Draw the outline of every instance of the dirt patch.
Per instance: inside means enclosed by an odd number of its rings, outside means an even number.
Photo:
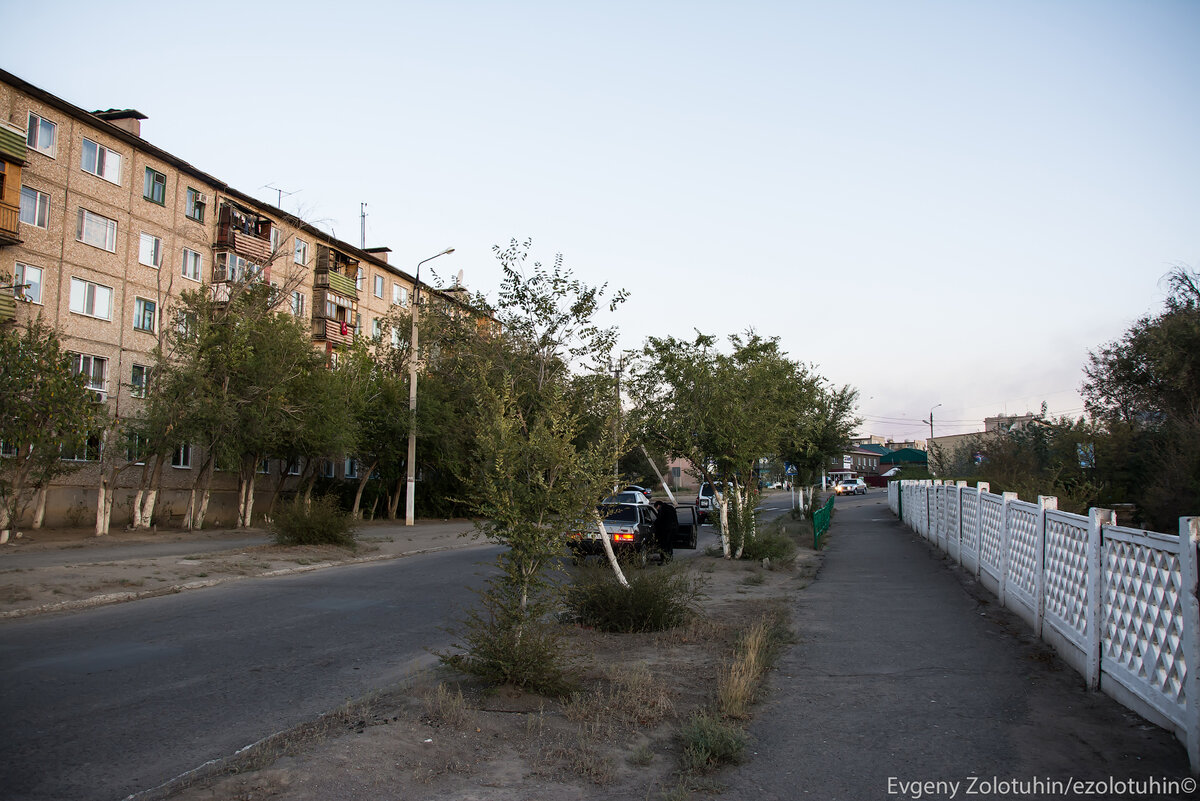
[[[732,655],[738,635],[765,615],[783,610],[814,574],[819,555],[803,550],[793,566],[765,569],[757,564],[700,556],[691,565],[705,580],[704,614],[687,626],[662,633],[610,634],[568,625],[567,640],[588,666],[581,677],[581,691],[569,699],[554,700],[511,688],[489,688],[443,669],[432,670],[390,691],[351,704],[305,726],[274,736],[201,776],[156,797],[187,801],[283,799],[302,801],[398,799],[494,799],[498,801],[687,798],[679,771],[681,748],[676,732],[682,721],[715,701],[718,675]]]

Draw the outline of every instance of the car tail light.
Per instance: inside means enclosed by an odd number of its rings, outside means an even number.
[[[613,534],[613,542],[633,542],[635,537],[634,531],[629,530],[616,530]]]

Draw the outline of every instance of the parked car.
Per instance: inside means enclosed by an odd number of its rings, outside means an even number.
[[[719,507],[714,488],[711,483],[703,482],[699,488],[695,506],[698,514],[699,522],[704,523],[709,513],[717,511]]]
[[[653,552],[661,552],[663,563],[671,558],[675,548],[697,548],[697,531],[692,506],[673,507],[664,503],[664,511],[661,515],[651,505],[634,503],[612,504],[605,502],[597,507],[606,533],[616,553],[642,565],[647,564]],[[591,555],[604,554],[603,544],[594,521],[581,521],[571,533],[572,558],[576,561]]]
[[[637,485],[630,485],[623,488],[621,492],[638,492],[643,494],[648,502],[650,501],[652,493],[650,489]]]
[[[868,488],[866,483],[859,477],[854,479],[843,479],[835,485],[835,494],[839,495],[856,494],[866,495]]]
[[[645,495],[640,492],[630,491],[626,492],[624,491],[619,493],[605,497],[601,503],[606,505],[623,504],[650,505],[650,501]]]

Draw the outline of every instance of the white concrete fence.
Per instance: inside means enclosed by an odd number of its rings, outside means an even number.
[[[1177,735],[1186,745],[1193,773],[1200,772],[1200,667],[1200,603],[1197,598],[1197,546],[1200,541],[1200,517],[1181,518],[1177,536],[1118,526],[1111,510],[1091,509],[1088,517],[1057,510],[1057,498],[1042,496],[1037,504],[1019,501],[1015,493],[992,494],[985,482],[975,487],[939,481],[894,481],[888,484],[888,504],[905,524],[938,547],[998,597],[1000,603],[1028,622],[1037,634],[1084,676],[1089,689],[1100,689],[1140,715]]]

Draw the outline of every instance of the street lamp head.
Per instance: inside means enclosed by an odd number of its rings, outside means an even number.
[[[446,255],[455,252],[455,248],[448,248],[438,255]]]

